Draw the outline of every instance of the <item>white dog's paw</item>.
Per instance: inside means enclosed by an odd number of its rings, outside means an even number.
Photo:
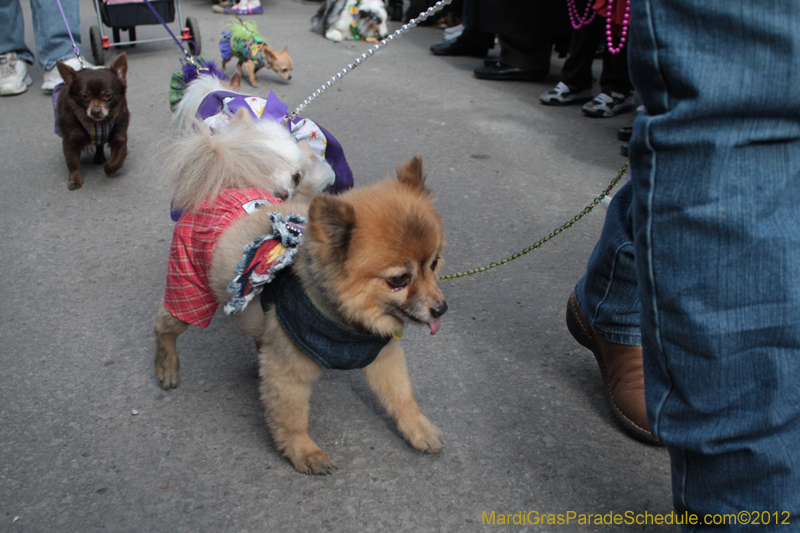
[[[331,28],[326,32],[325,37],[330,40],[336,42],[340,42],[344,40],[344,34],[339,29]]]

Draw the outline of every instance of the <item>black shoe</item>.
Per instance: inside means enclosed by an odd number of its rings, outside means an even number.
[[[628,143],[623,143],[620,148],[620,152],[623,156],[628,157]]]
[[[430,46],[430,50],[434,55],[447,56],[458,56],[485,57],[488,52],[488,48],[475,44],[465,39],[460,38],[456,38],[435,44]]]
[[[622,127],[618,132],[617,136],[619,140],[625,142],[629,141],[632,135],[632,127]]]
[[[487,65],[474,69],[474,74],[476,78],[480,79],[504,81],[532,81],[539,82],[544,80],[547,75],[547,71],[539,71],[523,70],[501,62],[496,60]]]

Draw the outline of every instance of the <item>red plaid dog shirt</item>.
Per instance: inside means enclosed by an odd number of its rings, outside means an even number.
[[[174,316],[185,322],[202,327],[207,327],[217,309],[217,302],[209,286],[208,278],[214,248],[221,233],[240,217],[253,212],[262,204],[277,204],[281,202],[267,191],[260,188],[226,189],[211,202],[207,202],[195,210],[184,212],[176,224],[170,249],[164,298],[164,306]]]

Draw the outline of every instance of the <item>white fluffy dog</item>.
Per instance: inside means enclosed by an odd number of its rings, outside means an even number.
[[[324,35],[327,39],[337,42],[345,40],[359,40],[372,41],[381,40],[389,35],[387,24],[388,16],[384,0],[326,0],[312,19],[312,31]]]
[[[173,208],[184,209],[195,206],[225,189],[255,187],[266,189],[277,198],[285,200],[299,195],[307,199],[330,186],[335,178],[333,170],[307,141],[296,139],[303,134],[294,127],[292,133],[277,121],[269,118],[252,119],[264,106],[265,99],[239,93],[240,78],[237,72],[229,83],[212,76],[202,76],[190,83],[176,109],[171,123],[178,138],[169,147],[168,174],[173,177],[174,187]]]

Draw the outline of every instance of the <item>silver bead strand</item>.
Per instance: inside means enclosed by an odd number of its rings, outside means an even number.
[[[350,64],[325,83],[310,96],[289,115],[285,117],[281,124],[283,127],[296,117],[304,108],[329,87],[347,75],[354,69],[362,64],[390,42],[406,33],[413,28],[451,3],[453,0],[438,0],[436,4],[420,14],[417,18],[413,19],[363,53]]]

